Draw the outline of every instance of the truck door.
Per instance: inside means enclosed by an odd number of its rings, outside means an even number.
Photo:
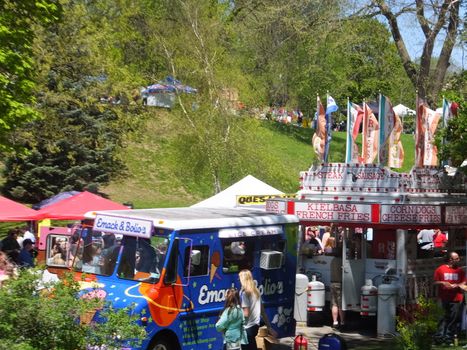
[[[342,310],[360,311],[360,294],[361,288],[364,284],[364,260],[361,254],[364,254],[363,243],[363,229],[355,228],[345,228],[343,232],[343,239],[342,260],[343,264],[342,273]]]

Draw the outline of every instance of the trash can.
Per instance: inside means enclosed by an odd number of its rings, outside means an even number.
[[[296,285],[294,305],[294,319],[298,322],[307,322],[307,297],[308,285],[309,281],[307,276],[303,274],[296,274]]]
[[[396,309],[397,297],[399,288],[398,284],[394,283],[381,283],[378,288],[377,320],[377,333],[379,337],[384,337],[388,335],[394,334],[396,330]]]

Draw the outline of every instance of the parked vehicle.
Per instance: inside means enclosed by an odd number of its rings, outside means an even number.
[[[139,324],[147,330],[147,336],[140,349],[174,350],[199,349],[220,349],[222,345],[222,336],[214,327],[223,309],[226,291],[232,287],[240,288],[238,272],[245,268],[251,270],[261,293],[266,313],[278,337],[295,336],[295,324],[293,315],[297,251],[298,221],[294,215],[278,215],[255,210],[235,209],[175,208],[95,212],[88,214],[89,219],[71,228],[45,228],[41,230],[39,247],[49,269],[54,272],[73,270],[83,289],[112,302],[114,307],[126,307],[134,304],[134,312],[140,315]],[[100,322],[98,311],[92,320]]]

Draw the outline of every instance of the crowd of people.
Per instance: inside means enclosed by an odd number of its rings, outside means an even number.
[[[285,124],[289,124],[294,125],[298,127],[311,128],[316,129],[316,116],[308,116],[303,113],[300,109],[289,110],[284,107],[270,107],[268,110],[261,114],[261,118]],[[332,122],[331,129],[334,131],[346,131],[346,120],[333,120]]]
[[[34,235],[26,228],[18,228],[10,229],[6,237],[0,241],[0,251],[5,253],[9,261],[19,267],[34,267],[35,265],[34,260],[37,254],[35,247],[36,240]]]
[[[418,249],[425,251],[437,249],[444,253],[445,260],[435,271],[433,277],[433,285],[438,289],[436,294],[443,311],[437,330],[433,337],[436,344],[452,344],[459,331],[461,319],[465,309],[464,294],[467,290],[466,272],[460,262],[460,255],[456,252],[447,250],[448,234],[436,227],[435,229],[422,229],[417,234]],[[224,349],[228,350],[241,349],[245,350],[256,349],[256,339],[261,321],[265,322],[269,329],[273,334],[272,328],[262,306],[261,297],[250,270],[244,269],[239,272],[240,291],[232,287],[226,292],[225,307],[216,325],[216,329],[224,334]],[[301,247],[301,253],[309,256],[322,255],[329,255],[334,257],[331,264],[330,287],[330,303],[333,329],[341,329],[345,327],[345,314],[342,308],[342,242],[344,238],[344,228],[335,226],[307,226],[304,233],[304,241]],[[18,274],[18,269],[34,267],[36,254],[35,246],[36,240],[35,236],[26,228],[20,228],[10,229],[7,236],[0,243],[0,287],[8,279]],[[117,243],[110,239],[114,235],[99,237],[102,241],[98,245],[93,241],[91,253],[88,260],[83,253],[83,272],[86,262],[96,267],[101,265],[99,257],[104,249]],[[61,260],[64,266],[68,266],[64,242],[56,241],[50,257],[57,265]],[[72,236],[69,244],[75,243]],[[239,245],[238,250],[244,249]]]
[[[37,254],[35,247],[36,238],[27,228],[15,228],[9,230],[7,235],[4,239],[0,241],[0,288],[4,281],[16,275],[18,268],[28,268],[35,267],[35,258]]]

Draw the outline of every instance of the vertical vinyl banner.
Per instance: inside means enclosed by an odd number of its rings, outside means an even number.
[[[380,95],[379,104],[379,121],[380,125],[379,142],[379,163],[383,165],[388,165],[389,160],[390,146],[390,136],[394,128],[395,122],[395,114],[389,99],[385,95]]]
[[[326,116],[326,134],[325,147],[324,156],[323,158],[325,163],[328,163],[329,149],[332,136],[332,113],[336,112],[338,109],[338,107],[334,99],[329,95],[327,95]]]
[[[361,163],[362,161],[359,154],[359,150],[356,141],[362,121],[364,112],[362,108],[356,104],[349,101],[348,100],[347,118],[347,125],[346,158],[346,163],[350,164]]]
[[[319,96],[317,96],[317,120],[315,132],[312,138],[312,145],[315,152],[320,160],[324,162],[325,145],[327,136],[326,133],[326,116],[324,108],[320,100]]]
[[[379,136],[379,124],[373,112],[369,106],[365,103],[363,104],[364,112],[363,129],[362,152],[363,164],[373,164],[378,154]]]
[[[438,151],[434,143],[435,137],[435,132],[437,128],[440,118],[440,114],[430,109],[426,105],[422,105],[422,110],[424,114],[424,118],[422,119],[425,123],[424,144],[424,149],[423,166],[434,166],[438,165],[438,159],[437,155]]]
[[[395,114],[395,124],[394,128],[391,133],[389,140],[389,155],[388,166],[392,168],[402,168],[404,160],[404,156],[405,156],[403,147],[402,143],[400,139],[403,129],[401,120],[397,114]]]

